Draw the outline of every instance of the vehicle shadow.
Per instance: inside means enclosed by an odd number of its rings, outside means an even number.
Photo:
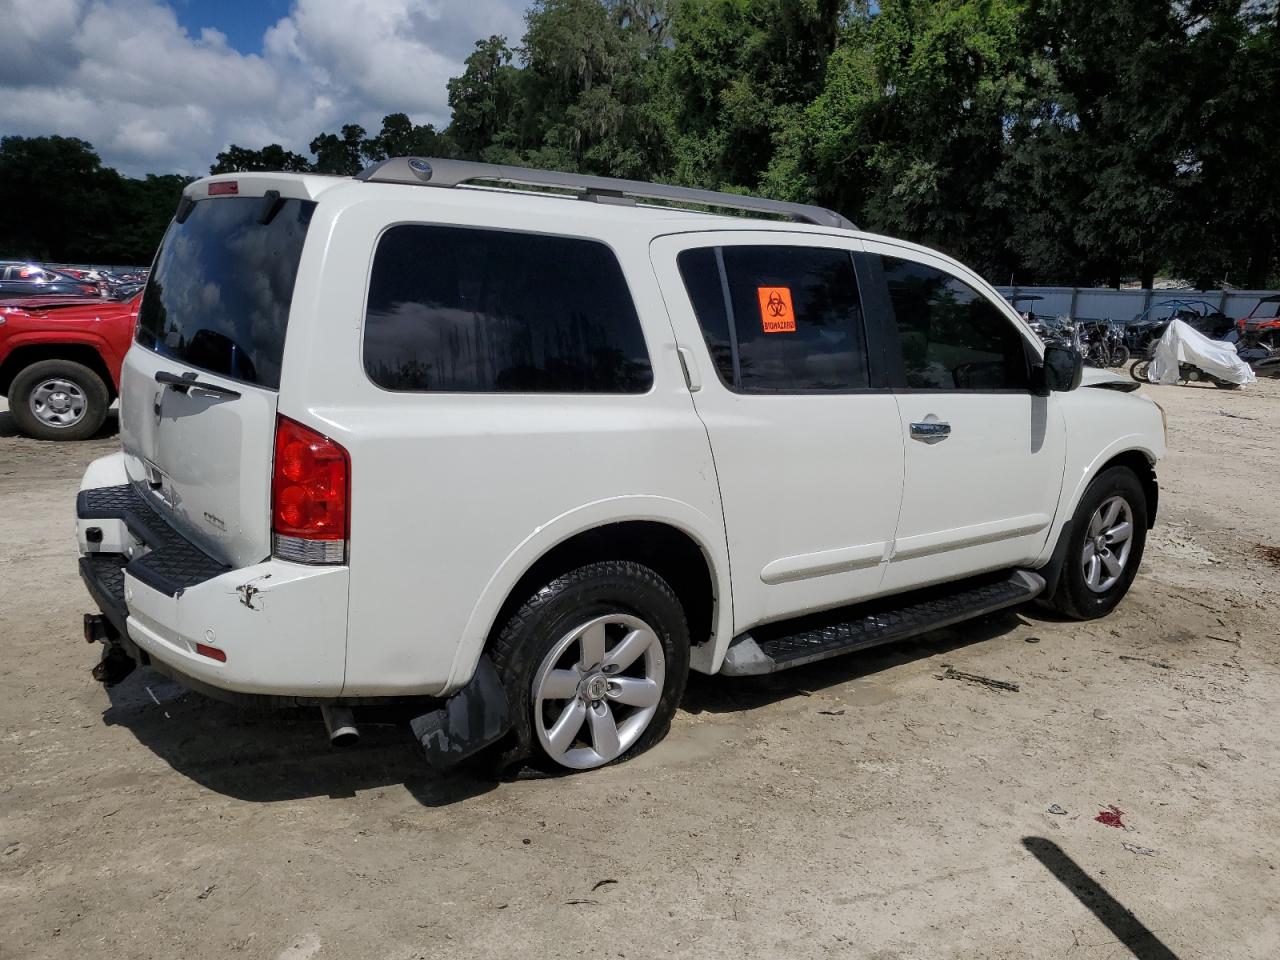
[[[400,784],[424,806],[443,806],[489,791],[498,781],[469,774],[442,776],[427,769],[420,747],[408,730],[409,711],[384,708],[356,709],[362,740],[352,748],[331,747],[317,707],[261,708],[228,704],[191,692],[148,668],[139,667],[121,683],[107,690],[111,705],[102,713],[106,725],[123,727],[177,772],[215,792],[244,801],[262,803],[326,796],[333,798],[350,797],[361,791]]]
[[[341,799],[365,790],[401,784],[424,806],[445,806],[495,789],[500,780],[471,768],[445,776],[431,772],[407,727],[413,708],[356,708],[362,738],[355,747],[341,749],[330,746],[317,707],[261,708],[227,704],[192,692],[148,668],[141,667],[107,693],[112,704],[102,713],[105,724],[124,727],[175,771],[218,793],[249,802],[274,802],[324,796]],[[838,658],[759,678],[691,676],[681,708],[692,713],[733,713],[754,710],[787,698],[805,695],[909,663],[1010,634],[1033,621],[1015,611],[1002,611],[970,622]]]
[[[805,696],[904,664],[948,653],[954,650],[1005,636],[1018,629],[1024,629],[1040,617],[1020,608],[1013,608],[921,635],[764,676],[735,678],[692,674],[680,708],[691,713],[724,713],[750,711],[796,696]]]

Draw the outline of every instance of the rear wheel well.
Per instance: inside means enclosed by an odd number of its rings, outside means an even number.
[[[1146,498],[1148,530],[1154,526],[1158,506],[1159,490],[1153,463],[1145,454],[1137,450],[1128,450],[1108,460],[1097,472],[1096,477],[1112,467],[1120,466],[1131,470],[1138,479]]]
[[[63,360],[78,363],[94,371],[103,381],[112,400],[116,399],[117,393],[111,373],[98,350],[87,344],[68,343],[29,344],[16,348],[0,366],[0,395],[7,396],[13,381],[23,369],[37,362],[49,360]]]
[[[701,548],[688,534],[667,524],[653,521],[628,521],[603,526],[579,533],[549,550],[524,574],[512,589],[495,619],[486,644],[491,643],[522,604],[540,588],[562,574],[590,563],[612,560],[628,560],[647,565],[669,584],[684,608],[691,642],[695,645],[708,641],[714,629],[715,587],[709,563]]]

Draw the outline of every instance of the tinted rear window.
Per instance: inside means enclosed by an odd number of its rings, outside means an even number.
[[[260,223],[266,201],[251,196],[199,200],[183,223],[171,223],[146,289],[139,316],[138,343],[163,355],[207,371],[272,389],[278,389],[288,315],[301,252],[315,203],[296,199],[284,200],[266,224]]]
[[[404,391],[605,393],[643,393],[652,384],[652,370],[635,307],[614,253],[602,243],[582,239],[430,225],[400,225],[387,230],[379,243],[373,264],[364,335],[364,366],[372,381],[386,389]]]

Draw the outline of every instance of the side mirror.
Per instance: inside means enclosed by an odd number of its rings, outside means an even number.
[[[1042,363],[1036,368],[1035,386],[1037,395],[1046,396],[1051,392],[1074,390],[1080,385],[1083,371],[1083,358],[1080,352],[1073,346],[1055,343],[1050,343],[1045,346]]]

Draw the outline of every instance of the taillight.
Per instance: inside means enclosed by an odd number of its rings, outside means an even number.
[[[350,480],[350,462],[346,449],[325,436],[283,416],[277,416],[272,488],[273,556],[301,563],[326,564],[343,563],[346,558]]]

